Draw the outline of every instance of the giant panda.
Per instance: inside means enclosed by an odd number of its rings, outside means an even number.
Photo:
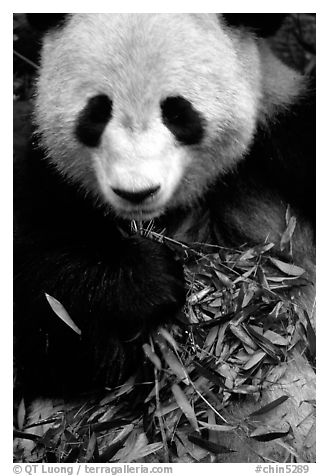
[[[314,279],[314,102],[312,82],[281,62],[271,51],[265,38],[276,31],[285,15],[268,14],[28,14],[30,23],[43,33],[43,43],[34,100],[34,132],[28,152],[15,165],[15,308],[16,358],[20,384],[26,398],[63,396],[67,398],[80,393],[117,385],[133,372],[143,370],[142,343],[158,324],[174,321],[184,305],[186,293],[182,263],[166,245],[129,232],[129,221],[154,221],[169,237],[185,243],[202,242],[235,247],[273,242],[278,256],[282,253],[278,244],[286,225],[285,216],[288,205],[298,220],[292,239],[294,262],[306,269],[311,283]],[[283,382],[294,394],[295,399],[281,410],[295,416],[301,411],[300,402],[313,399],[314,383],[305,359],[291,364],[288,381]],[[54,316],[45,295],[51,295],[60,302],[81,331],[80,336]],[[246,447],[239,456],[226,456],[226,461],[258,461],[257,452]],[[315,290],[311,284],[299,298],[311,315]],[[314,460],[314,449],[307,449],[304,456],[307,461]],[[280,460],[280,455],[269,445],[268,456]],[[264,402],[274,400],[275,390],[271,397],[264,393]],[[296,375],[302,378],[301,383],[290,384]],[[243,413],[246,407],[238,406],[235,411]]]

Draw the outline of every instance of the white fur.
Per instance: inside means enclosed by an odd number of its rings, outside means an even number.
[[[105,200],[111,204],[120,216],[127,218],[134,218],[139,215],[144,219],[151,218],[161,213],[174,194],[176,189],[183,178],[190,161],[190,157],[183,148],[176,147],[171,134],[159,120],[155,120],[153,124],[145,130],[137,133],[133,130],[121,127],[117,120],[110,122],[103,136],[102,144],[92,154],[96,176]],[[157,193],[144,202],[142,206],[131,204],[114,193],[112,189],[117,188],[123,190],[136,192],[157,186],[161,187]]]

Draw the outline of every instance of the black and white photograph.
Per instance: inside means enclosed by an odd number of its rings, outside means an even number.
[[[13,462],[20,464],[82,464],[161,464],[162,471],[175,463],[254,463],[267,466],[283,463],[305,474],[316,460],[316,409],[315,250],[316,194],[315,100],[316,82],[316,13],[13,13],[13,143],[14,153],[13,348],[14,352],[13,429]]]

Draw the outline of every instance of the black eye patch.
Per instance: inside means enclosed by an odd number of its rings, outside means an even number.
[[[175,97],[169,97],[162,101],[161,104],[162,118],[165,125],[173,134],[177,140],[186,145],[191,145],[199,143],[202,139],[204,132],[204,120],[201,114],[196,110],[194,108],[190,102],[181,96],[177,96]]]
[[[97,147],[100,142],[101,136],[107,124],[112,116],[112,101],[104,93],[91,98],[79,115],[75,131],[77,139],[85,145],[91,147]]]

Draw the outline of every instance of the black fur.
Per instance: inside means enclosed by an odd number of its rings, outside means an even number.
[[[103,132],[112,115],[112,101],[104,94],[100,94],[89,99],[87,105],[80,114],[77,122],[76,131],[76,135],[79,140],[82,143],[90,147],[96,147],[98,146]]]
[[[92,201],[83,197],[74,187],[65,183],[62,179],[43,159],[41,151],[32,149],[25,173],[19,168],[15,207],[20,211],[16,224],[15,271],[15,324],[17,364],[24,387],[38,394],[64,394],[118,383],[134,368],[141,365],[141,343],[145,340],[150,329],[174,316],[181,308],[185,299],[184,280],[182,267],[167,247],[138,236],[128,237],[122,236],[112,218],[101,208],[97,209]],[[54,314],[46,300],[45,292],[61,302],[82,332],[81,338]]]
[[[288,14],[282,13],[277,14],[273,13],[266,14],[264,13],[242,14],[244,13],[229,13],[225,14],[222,14],[229,26],[238,27],[244,26],[251,29],[256,32],[258,36],[267,37],[272,35],[278,30],[287,15]]]
[[[28,13],[30,14],[26,14],[29,22],[33,27],[42,32],[52,28],[59,27],[64,24],[67,18],[68,14],[66,13],[32,13],[34,14]]]
[[[163,121],[166,126],[182,144],[189,145],[197,144],[201,142],[204,132],[203,120],[202,116],[193,106],[189,101],[182,97],[179,96],[175,97],[169,97],[162,101],[161,106]]]
[[[284,218],[286,207],[290,205],[300,224],[306,224],[315,234],[316,210],[316,166],[315,153],[316,149],[315,118],[315,84],[311,80],[309,89],[305,96],[287,110],[282,111],[266,126],[259,126],[252,145],[243,161],[239,163],[236,169],[219,179],[209,197],[209,206],[213,211],[213,219],[219,226],[222,240],[231,246],[238,246],[244,243],[256,243],[259,237],[259,243],[263,243],[266,238],[257,228],[257,224],[262,222],[262,215],[268,207],[281,208],[282,212],[278,219],[282,233],[286,227]],[[295,259],[298,253],[302,253],[309,247],[314,246],[314,240],[309,243],[304,243],[301,250],[296,250]],[[238,227],[235,215],[246,220],[246,226],[242,229]],[[299,255],[298,259],[302,261],[308,257]],[[249,235],[252,223],[255,227]],[[264,223],[268,217],[263,216]],[[268,229],[266,233],[272,231]]]
[[[242,162],[238,172],[243,177],[246,172],[266,188],[275,190],[286,202],[291,204],[300,216],[311,222],[315,229],[316,181],[316,162],[315,158],[316,144],[316,132],[315,127],[316,123],[315,110],[315,82],[311,79],[309,88],[304,97],[290,107],[288,111],[284,110],[274,118],[272,123],[267,127],[259,127],[252,147],[246,161]]]

